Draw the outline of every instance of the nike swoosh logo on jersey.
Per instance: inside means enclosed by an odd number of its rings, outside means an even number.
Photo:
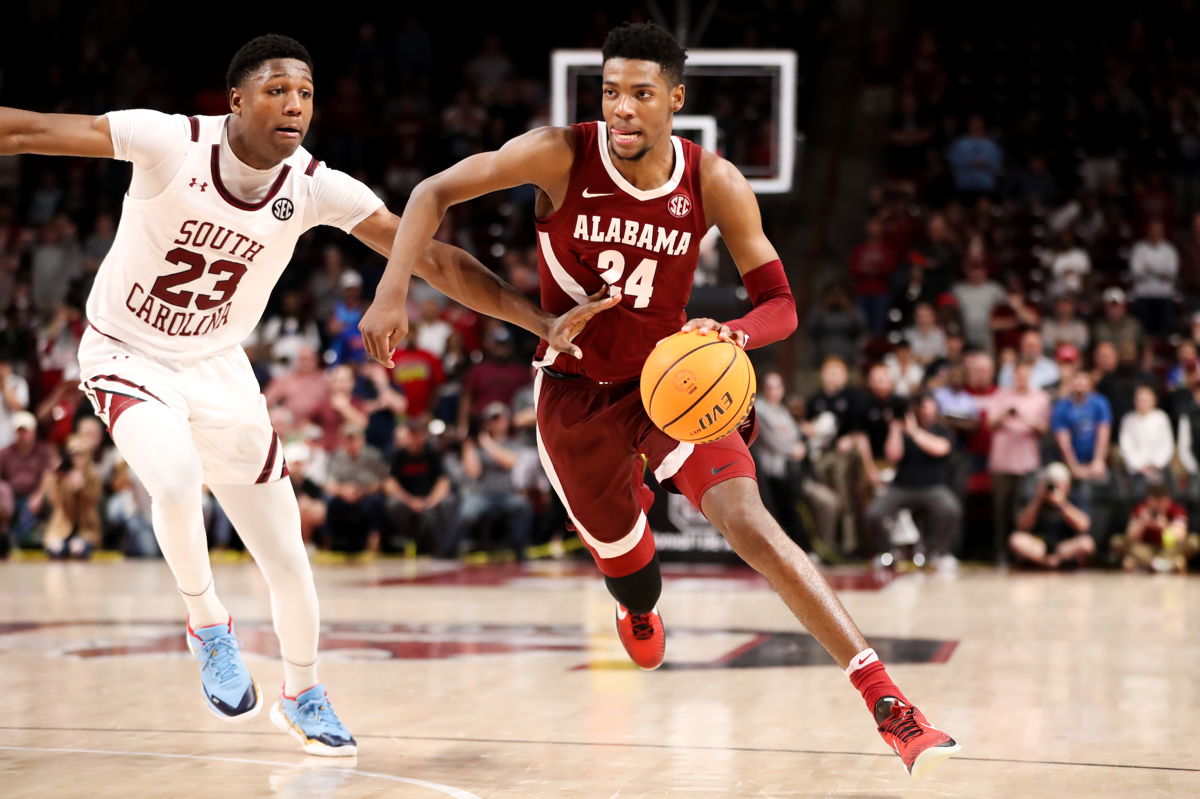
[[[711,473],[714,475],[718,474],[736,463],[732,462],[718,468],[715,467],[711,469]]]
[[[613,196],[614,193],[591,193],[586,187],[582,194],[583,198],[591,198]]]

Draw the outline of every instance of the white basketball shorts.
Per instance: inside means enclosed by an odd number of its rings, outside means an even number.
[[[188,423],[203,467],[206,484],[249,484],[270,482],[288,474],[280,442],[270,423],[267,408],[247,356],[239,346],[210,357],[189,360],[161,358],[146,354],[89,326],[83,335],[79,350],[81,388],[111,433],[126,410],[141,402],[158,402]],[[154,437],[154,429],[136,430],[137,434]]]

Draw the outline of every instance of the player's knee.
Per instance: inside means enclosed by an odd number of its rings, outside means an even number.
[[[203,481],[203,473],[198,459],[181,459],[169,465],[140,477],[150,495],[156,502],[168,505],[188,504],[199,502]]]

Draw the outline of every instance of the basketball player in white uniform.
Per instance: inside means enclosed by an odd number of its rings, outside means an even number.
[[[242,662],[231,617],[215,591],[201,515],[201,486],[207,484],[232,521],[267,580],[284,666],[283,696],[272,708],[271,719],[315,755],[355,755],[356,741],[334,713],[317,674],[318,604],[310,566],[301,540],[299,513],[278,440],[241,343],[255,327],[301,233],[319,224],[337,226],[386,256],[399,221],[365,185],[319,162],[301,146],[313,113],[312,61],[304,47],[288,37],[269,35],[250,40],[232,59],[228,75],[231,114],[221,117],[184,117],[143,110],[113,112],[102,116],[47,115],[0,107],[0,154],[30,153],[117,158],[135,165],[114,244],[101,266],[87,302],[88,328],[79,347],[82,386],[118,447],[153,497],[153,529],[188,610],[187,641],[199,664],[208,709],[222,719],[248,719],[261,709],[261,694]],[[458,301],[558,342],[559,349],[578,351],[571,341],[593,314],[614,304],[600,298],[557,319],[543,312],[465,253],[443,244],[427,248],[415,272]]]

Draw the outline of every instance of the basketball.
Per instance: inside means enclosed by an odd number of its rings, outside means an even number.
[[[643,406],[655,425],[676,440],[687,443],[706,443],[720,439],[732,432],[747,416],[755,400],[756,378],[749,359],[743,350],[733,342],[720,340],[715,332],[705,333],[689,331],[675,334],[660,342],[647,359],[642,369],[640,385]]]

